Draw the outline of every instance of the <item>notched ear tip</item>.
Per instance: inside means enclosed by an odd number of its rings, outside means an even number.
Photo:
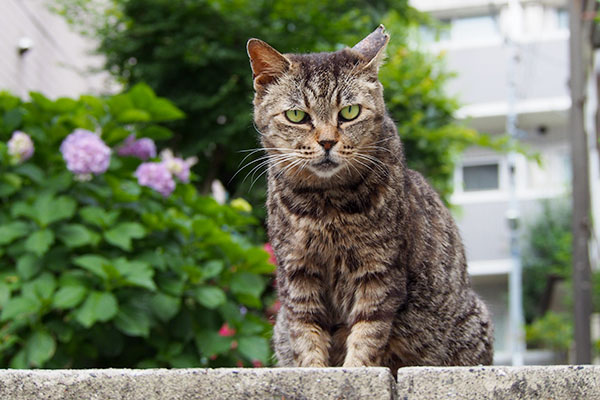
[[[367,66],[376,65],[380,64],[384,57],[384,50],[390,39],[390,35],[386,32],[383,24],[380,24],[374,31],[354,46],[352,49],[358,52],[363,58],[367,62]]]

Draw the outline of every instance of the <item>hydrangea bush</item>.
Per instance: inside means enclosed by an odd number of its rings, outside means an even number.
[[[168,367],[267,366],[272,358],[269,346],[271,327],[265,316],[265,292],[274,266],[260,244],[261,235],[256,221],[247,211],[247,203],[238,198],[225,205],[197,192],[189,168],[195,160],[182,160],[168,151],[158,158],[155,142],[170,138],[171,132],[158,123],[184,117],[169,101],[158,97],[145,85],[134,86],[129,92],[106,98],[83,96],[77,100],[65,98],[52,101],[37,93],[30,93],[31,101],[23,101],[7,93],[0,93],[0,368]]]

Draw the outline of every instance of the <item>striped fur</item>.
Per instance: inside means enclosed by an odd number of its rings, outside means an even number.
[[[420,174],[406,168],[401,143],[393,121],[387,116],[377,70],[388,38],[380,28],[357,46],[332,53],[281,55],[263,42],[253,39],[248,44],[255,80],[255,122],[268,157],[268,231],[279,265],[277,272],[278,292],[282,305],[277,317],[273,342],[279,365],[308,367],[343,366],[386,366],[392,369],[412,365],[475,365],[492,363],[492,328],[487,308],[470,287],[463,246],[453,219],[435,192]],[[340,121],[337,114],[343,106],[361,104],[361,114],[351,122]],[[286,119],[284,113],[290,109],[304,110],[311,117],[307,123],[295,124]],[[319,142],[336,143],[328,152]]]

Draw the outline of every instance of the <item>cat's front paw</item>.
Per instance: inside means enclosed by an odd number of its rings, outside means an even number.
[[[300,367],[319,368],[325,368],[329,366],[324,362],[319,360],[318,360],[307,360],[299,364]]]
[[[345,368],[361,367],[365,367],[368,365],[367,364],[356,358],[348,358],[344,361],[343,366]]]

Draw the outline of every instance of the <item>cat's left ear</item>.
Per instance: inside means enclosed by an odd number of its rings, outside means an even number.
[[[385,31],[385,26],[381,25],[378,28],[358,43],[352,49],[360,54],[366,62],[365,69],[371,68],[377,72],[385,57],[385,49],[390,38],[390,35]]]
[[[284,56],[268,44],[261,40],[252,38],[247,42],[247,50],[250,60],[253,73],[254,85],[255,91],[268,84],[286,72],[290,67],[290,61]]]

